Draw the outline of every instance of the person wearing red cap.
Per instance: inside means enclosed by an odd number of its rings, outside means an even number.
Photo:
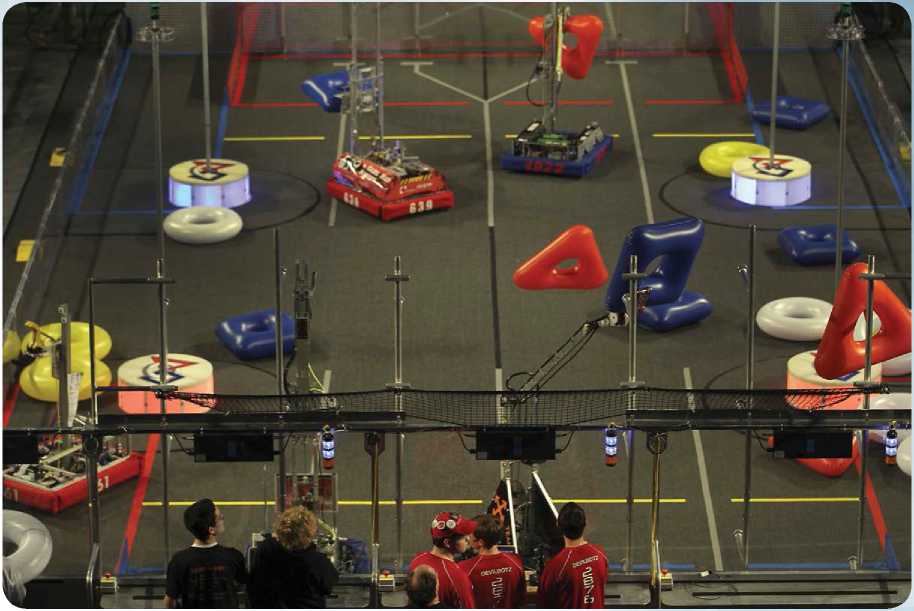
[[[435,516],[430,529],[433,545],[432,550],[417,554],[409,565],[409,572],[424,564],[434,569],[438,579],[438,596],[441,602],[453,608],[475,608],[475,604],[471,582],[454,560],[455,554],[463,553],[468,545],[467,536],[473,533],[476,527],[476,523],[452,512],[440,512]]]
[[[514,554],[501,552],[497,546],[503,534],[503,529],[491,515],[478,517],[476,528],[473,535],[473,545],[478,552],[477,556],[460,562],[459,566],[469,577],[474,589],[475,600],[480,608],[519,608],[524,606],[526,595],[526,585],[523,566],[519,557]]]
[[[564,505],[558,516],[558,526],[563,535],[565,543],[564,549],[547,562],[539,581],[538,596],[538,607],[543,608],[576,608],[591,609],[604,607],[604,585],[607,580],[608,565],[606,555],[601,547],[587,542],[583,537],[587,519],[583,510],[577,503],[571,502]]]

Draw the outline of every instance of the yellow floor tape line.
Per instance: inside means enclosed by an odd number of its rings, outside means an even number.
[[[35,240],[21,240],[17,246],[16,255],[16,262],[27,262],[31,255],[34,245]]]
[[[725,137],[738,138],[750,138],[756,135],[752,133],[697,133],[675,132],[673,133],[655,133],[651,135],[655,138],[721,138]]]
[[[781,498],[775,497],[757,497],[750,500],[751,503],[828,503],[851,502],[855,503],[859,502],[859,497],[785,497]],[[730,498],[730,503],[744,503],[744,498]]]
[[[235,136],[233,137],[225,137],[223,141],[240,142],[281,142],[314,141],[323,141],[327,138],[323,136]]]
[[[482,505],[489,501],[476,499],[416,499],[412,500],[404,500],[403,504],[409,506],[431,506]],[[628,501],[623,498],[611,498],[603,499],[596,498],[592,499],[554,499],[554,503],[564,504],[570,502],[575,502],[581,504],[624,504]],[[226,506],[271,506],[275,504],[273,500],[261,501],[236,501],[214,500],[215,505]],[[370,500],[343,500],[338,501],[340,506],[353,506],[366,507],[372,505]],[[684,498],[669,498],[659,500],[663,504],[682,504],[688,501]],[[170,501],[169,505],[175,507],[184,507],[189,506],[195,501]],[[162,501],[143,501],[143,507],[162,507]],[[395,500],[384,499],[379,502],[381,506],[395,506]],[[633,500],[637,504],[647,504],[651,503],[651,498],[637,498]]]
[[[518,134],[505,134],[505,139],[507,139],[511,140],[516,139],[517,135]],[[620,134],[616,133],[612,134],[610,134],[612,138],[616,139],[620,139]]]
[[[55,147],[52,152],[50,157],[49,164],[50,167],[61,167],[64,165],[66,157],[66,147]]]
[[[414,135],[385,135],[385,141],[398,140],[461,140],[472,139],[472,134],[430,134],[426,135],[418,134]],[[376,140],[376,137],[370,136],[359,136],[360,141]]]

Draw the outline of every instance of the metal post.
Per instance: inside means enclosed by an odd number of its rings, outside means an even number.
[[[83,451],[86,462],[86,480],[88,496],[90,546],[101,548],[100,539],[100,514],[98,480],[98,458],[99,438],[93,433],[82,437]],[[91,425],[95,426],[97,422],[93,421]]]
[[[395,287],[394,356],[394,383],[387,386],[395,390],[395,408],[398,413],[403,411],[402,397],[401,390],[409,386],[403,382],[402,363],[402,317],[404,300],[401,283],[410,281],[410,276],[402,272],[400,256],[395,256],[393,274],[386,275],[385,280],[394,283]],[[398,433],[396,439],[395,501],[397,553],[396,563],[399,570],[403,565],[402,534],[402,512],[403,504],[402,487],[405,465],[405,434]]]
[[[166,567],[170,557],[169,522],[169,489],[168,472],[170,453],[170,435],[162,433],[162,456],[163,472],[162,489],[163,533]],[[160,328],[159,383],[163,386],[167,384],[168,368],[167,327],[166,315],[167,301],[164,283],[160,283],[158,287]],[[156,261],[156,279],[163,279],[165,274],[165,260],[161,258]],[[160,399],[160,413],[163,425],[166,421],[166,401],[163,395]]]
[[[547,25],[543,67],[545,72],[546,80],[547,99],[544,108],[544,124],[547,132],[555,132],[558,106],[558,92],[563,74],[561,62],[562,54],[564,12],[558,8],[558,4],[554,2],[551,5],[551,23],[544,23],[544,27]]]
[[[844,211],[845,200],[846,150],[848,82],[849,58],[849,40],[845,38],[842,43],[841,102],[840,102],[838,182],[837,191],[836,230],[835,238],[836,242],[836,253],[834,275],[834,290],[836,294],[839,285],[843,267]]]
[[[282,321],[281,298],[283,269],[281,264],[279,228],[274,228],[273,232],[274,252],[275,305],[274,336],[276,347],[275,353],[276,359],[277,390],[280,397],[285,396],[285,380]],[[284,435],[280,433],[278,437],[279,448],[278,465],[278,491],[275,505],[278,512],[285,511],[286,485],[286,460]],[[279,407],[282,412],[286,409],[284,404]]]
[[[281,46],[283,54],[287,52],[287,26],[286,3],[282,2],[280,4],[280,30]]]
[[[658,605],[660,600],[660,566],[658,532],[661,482],[661,455],[668,445],[668,439],[665,433],[652,432],[648,434],[647,443],[648,448],[653,457],[651,505],[650,528],[650,550],[651,554],[650,575],[650,586]]]
[[[770,128],[769,145],[770,149],[769,158],[770,167],[774,165],[775,152],[776,120],[777,84],[779,60],[780,8],[780,2],[774,2],[774,8],[773,31],[773,47],[772,74],[770,98]]]
[[[741,266],[739,270],[745,282],[747,291],[747,313],[746,320],[747,346],[745,370],[745,384],[747,391],[751,392],[754,387],[754,354],[755,332],[755,290],[754,277],[757,225],[751,225],[749,229],[749,242],[748,265]],[[752,447],[753,441],[751,429],[747,429],[744,447],[744,484],[743,507],[743,529],[737,531],[737,545],[741,550],[741,555],[745,569],[749,568],[749,538],[751,495],[752,457]],[[752,399],[750,395],[746,406],[750,419],[752,411]]]
[[[208,53],[208,25],[207,2],[200,2],[201,31],[202,60],[203,78],[203,97],[204,119],[205,145],[206,162],[205,171],[210,172],[212,153],[211,135],[210,90],[210,77]]]
[[[836,216],[836,248],[834,278],[834,291],[836,292],[840,282],[843,266],[844,212],[845,199],[846,153],[848,78],[850,47],[850,42],[861,40],[864,36],[863,29],[856,20],[853,13],[851,3],[843,3],[834,24],[827,29],[827,35],[829,39],[841,41],[842,57],[841,90],[841,100],[840,104],[838,176]]]
[[[381,29],[381,2],[376,3],[376,65],[374,93],[375,91],[376,115],[378,126],[378,140],[380,149],[384,149],[384,74],[383,57],[381,47],[382,38]]]
[[[151,6],[151,32],[153,84],[154,147],[155,159],[156,193],[159,224],[158,229],[159,259],[165,261],[165,237],[163,224],[164,216],[164,175],[161,112],[160,47],[159,9],[158,4],[154,2]]]
[[[628,382],[624,385],[631,389],[637,388],[640,384],[637,379],[637,348],[638,290],[638,280],[645,276],[638,273],[638,255],[630,255],[629,273],[624,276],[628,281],[629,287],[627,308],[628,312],[629,338],[628,355]],[[631,571],[632,562],[634,489],[635,431],[630,429],[628,433],[628,457],[627,516],[626,554],[623,567],[626,572]],[[634,408],[634,397],[632,394],[629,398],[629,410]]]
[[[351,61],[349,69],[349,93],[348,97],[350,128],[349,133],[349,152],[357,153],[358,133],[358,123],[359,105],[361,92],[360,75],[358,67],[357,34],[358,30],[357,17],[357,4],[353,1],[349,6],[350,35],[351,49]]]
[[[93,423],[98,423],[98,408],[95,361],[95,344],[94,301],[94,284],[93,279],[91,276],[88,281],[89,330],[90,376],[91,400],[91,419]]]
[[[380,595],[378,587],[379,577],[379,550],[380,544],[379,540],[380,526],[380,477],[379,473],[380,465],[379,457],[383,447],[383,437],[376,433],[365,433],[365,446],[370,455],[371,467],[371,584],[369,594],[369,608],[380,608]]]
[[[421,24],[420,23],[420,2],[412,2],[413,31],[413,35],[417,42],[418,47],[418,40],[420,37]]]
[[[683,24],[683,28],[684,48],[687,50],[689,47],[690,21],[690,8],[691,4],[685,1],[683,4],[684,9]]]
[[[69,426],[69,377],[71,358],[71,331],[69,311],[67,304],[63,304],[58,307],[61,328],[60,337],[60,343],[57,354],[58,399],[57,406],[57,420],[58,426],[64,426]],[[67,423],[62,425],[62,421]]]
[[[861,458],[861,467],[858,499],[858,523],[856,565],[858,569],[863,569],[863,542],[866,507],[865,497],[866,493],[867,461],[866,441],[868,432],[865,427],[857,438],[857,448]],[[867,255],[867,294],[865,316],[865,349],[864,386],[869,385],[871,381],[872,359],[872,342],[874,294],[874,279],[871,275],[875,273],[875,255]],[[869,415],[870,395],[866,393],[863,400],[863,408],[866,419]]]

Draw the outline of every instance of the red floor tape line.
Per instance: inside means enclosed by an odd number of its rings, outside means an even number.
[[[732,98],[727,99],[649,99],[645,100],[645,105],[725,105],[739,103],[741,103]]]
[[[18,382],[14,382],[10,387],[4,398],[3,409],[3,427],[7,426],[13,413],[20,389],[20,386]]]
[[[887,528],[879,501],[874,488],[871,477],[867,473],[865,485],[865,493],[867,504],[873,520],[873,524],[880,542],[881,550],[885,553]],[[861,472],[861,462],[859,453],[854,463],[858,476]]]
[[[124,539],[126,547],[126,556],[123,560],[124,565],[129,558],[136,535],[146,493],[160,438],[159,434],[148,434],[143,467],[136,486],[124,534]]]

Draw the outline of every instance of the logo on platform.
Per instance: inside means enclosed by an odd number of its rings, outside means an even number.
[[[769,157],[750,157],[753,162],[752,166],[756,173],[777,178],[783,178],[791,174],[794,170],[785,166],[794,160],[789,158],[780,159],[776,158],[772,161]]]
[[[207,170],[207,164],[205,160],[193,160],[193,165],[190,169],[190,176],[195,179],[210,182],[218,180],[228,175],[220,170],[236,165],[229,162],[215,162],[211,160]]]
[[[185,377],[183,374],[177,372],[176,370],[197,364],[195,361],[168,358],[168,362],[166,380],[166,384],[171,384]],[[157,356],[151,356],[152,362],[143,367],[141,379],[146,380],[155,384],[159,383],[160,369],[158,366],[161,359]]]

